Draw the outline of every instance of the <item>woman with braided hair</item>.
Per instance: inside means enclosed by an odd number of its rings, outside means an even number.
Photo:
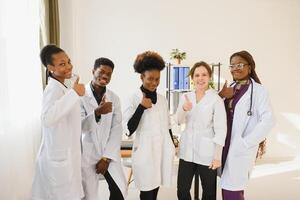
[[[270,131],[274,124],[273,114],[267,91],[261,84],[255,70],[255,62],[251,54],[246,51],[241,51],[233,54],[230,58],[230,66],[229,66],[233,79],[233,83],[227,88],[227,81],[219,94],[224,100],[227,116],[227,134],[222,156],[222,168],[221,183],[223,200],[244,200],[244,190],[247,184],[252,169],[258,156],[262,156],[265,151],[265,138]]]

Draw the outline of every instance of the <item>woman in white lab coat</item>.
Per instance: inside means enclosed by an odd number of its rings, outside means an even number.
[[[82,141],[83,147],[82,170],[83,187],[84,187],[85,196],[84,200],[97,200],[104,199],[98,191],[99,185],[99,179],[105,178],[108,184],[110,192],[109,200],[124,200],[127,192],[127,184],[121,163],[120,152],[121,140],[123,132],[122,125],[122,116],[119,98],[116,94],[107,88],[107,86],[110,82],[114,67],[114,63],[109,59],[104,57],[96,59],[92,73],[93,73],[93,79],[90,83],[86,85],[86,95],[82,99],[81,113],[82,117]]]
[[[36,169],[33,182],[32,195],[32,200],[80,200],[83,196],[83,190],[81,180],[81,146],[80,142],[81,132],[80,105],[80,96],[84,95],[85,89],[83,84],[78,84],[78,78],[72,89],[68,89],[64,84],[65,79],[71,78],[72,74],[72,65],[70,59],[64,51],[54,45],[47,45],[42,50],[40,55],[42,63],[46,66],[50,73],[49,82],[45,89],[43,96],[42,114],[41,118],[42,122],[42,141],[36,164]]]
[[[156,92],[156,90],[160,82],[160,71],[164,69],[165,64],[161,56],[154,52],[148,51],[138,55],[135,61],[134,66],[135,71],[140,74],[142,85],[129,99],[123,115],[124,119],[124,126],[127,130],[128,136],[136,132],[133,146],[132,163],[133,176],[135,184],[140,191],[140,200],[155,200],[160,186],[170,186],[172,175],[172,164],[175,152],[175,149],[169,133],[169,117],[166,98]]]
[[[274,124],[273,114],[267,91],[261,84],[259,79],[255,71],[255,63],[253,57],[246,51],[241,51],[233,54],[230,58],[230,70],[234,81],[229,88],[226,82],[220,94],[220,96],[225,98],[225,104],[227,115],[227,133],[225,145],[223,151],[222,160],[223,170],[221,178],[222,195],[224,200],[244,200],[244,190],[250,177],[250,173],[255,163],[256,158],[264,153],[265,143],[265,138],[270,131]]]
[[[212,71],[209,65],[202,61],[194,64],[190,71],[190,75],[195,87],[195,91],[189,92],[182,95],[176,114],[177,119],[179,124],[185,123],[185,130],[181,133],[180,142],[179,165],[177,187],[177,195],[179,200],[191,200],[190,189],[193,178],[196,172],[200,175],[203,193],[202,194],[202,200],[216,200],[216,185],[217,174],[216,169],[221,166],[221,159],[222,149],[225,142],[226,132],[226,114],[223,100],[219,96],[217,92],[213,89],[209,89],[209,82],[212,75]]]

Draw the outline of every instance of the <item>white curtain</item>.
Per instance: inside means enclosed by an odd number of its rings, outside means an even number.
[[[29,200],[30,198],[32,180],[34,169],[34,164],[36,155],[40,141],[40,134],[41,130],[40,121],[40,117],[42,90],[41,65],[39,59],[39,0],[0,0],[0,200]]]

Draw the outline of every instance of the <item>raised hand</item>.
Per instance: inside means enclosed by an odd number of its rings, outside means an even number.
[[[219,92],[219,96],[223,98],[227,98],[228,99],[233,97],[234,93],[234,89],[231,87],[227,87],[227,80],[226,80],[224,85],[223,86],[222,90]]]
[[[146,98],[146,96],[143,92],[143,98],[141,104],[143,106],[147,109],[152,107],[152,102],[150,98]]]
[[[77,78],[73,85],[73,88],[79,96],[83,96],[85,93],[85,88],[84,84],[79,83],[79,77],[77,77]]]
[[[106,102],[106,96],[104,95],[99,105],[95,110],[95,114],[98,116],[102,114],[106,114],[112,112],[112,102]]]
[[[185,93],[184,98],[185,96],[185,101],[183,105],[183,110],[186,111],[190,111],[191,110],[193,106],[191,101],[189,99],[187,95]]]

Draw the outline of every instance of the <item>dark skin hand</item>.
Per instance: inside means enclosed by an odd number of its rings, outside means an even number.
[[[234,93],[234,89],[231,87],[227,87],[227,80],[226,80],[224,85],[222,89],[219,93],[219,96],[223,98],[229,99],[233,97]]]
[[[141,104],[143,106],[147,109],[152,107],[152,102],[150,98],[146,98],[146,96],[143,92],[143,98]]]
[[[99,174],[101,173],[102,175],[106,175],[105,174],[108,169],[110,162],[110,160],[106,160],[102,158],[103,159],[100,159],[96,165],[96,173]]]
[[[96,116],[100,116],[102,114],[106,114],[112,112],[112,102],[106,102],[105,97],[105,95],[102,99],[102,100],[99,105],[95,110],[95,112]]]

